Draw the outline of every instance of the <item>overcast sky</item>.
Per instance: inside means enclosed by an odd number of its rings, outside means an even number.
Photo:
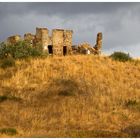
[[[140,57],[140,3],[108,3],[110,2],[102,3],[103,2],[97,3],[48,3],[0,3],[0,41],[4,40],[9,36],[16,34],[23,36],[26,32],[36,33],[35,32],[36,27],[47,27],[50,31],[51,35],[51,29],[56,28],[62,28],[71,29],[74,31],[73,38],[73,44],[76,44],[84,42],[88,42],[92,45],[94,45],[96,41],[96,34],[99,32],[103,32],[103,52],[107,54],[116,51],[122,51],[129,52],[131,56],[136,57]]]

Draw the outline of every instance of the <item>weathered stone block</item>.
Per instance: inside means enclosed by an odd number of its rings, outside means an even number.
[[[21,36],[19,35],[13,35],[15,36],[11,36],[7,38],[7,43],[9,44],[13,44],[13,45],[17,43],[17,42],[21,40]]]

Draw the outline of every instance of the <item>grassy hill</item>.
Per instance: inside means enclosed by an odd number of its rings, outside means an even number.
[[[124,62],[114,61],[107,57],[102,57],[91,55],[78,55],[76,56],[72,56],[35,59],[17,60],[15,66],[10,68],[4,69],[0,68],[0,137],[140,137],[140,62]]]

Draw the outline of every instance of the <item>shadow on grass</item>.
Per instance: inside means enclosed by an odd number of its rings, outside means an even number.
[[[0,74],[0,80],[10,79],[13,76],[13,71],[16,73],[16,69],[14,68],[12,70],[11,69],[8,69],[6,70],[6,73],[3,74]],[[14,70],[12,71],[12,70]]]
[[[72,97],[76,95],[77,95],[78,91],[79,92],[78,88],[78,84],[72,79],[56,79],[52,81],[53,82],[49,84],[49,87],[46,87],[48,88],[40,92],[40,94],[38,94],[37,99],[45,100],[46,99],[54,99],[52,98],[56,99],[57,98],[58,100],[59,96],[61,99],[62,95],[64,97],[70,97],[70,96]]]
[[[129,137],[134,138],[140,138],[140,125],[129,125],[131,126],[127,127],[123,130],[121,131],[129,135]]]
[[[140,111],[140,102],[136,101],[138,100],[132,99],[128,99],[130,100],[126,100],[124,105],[126,108],[138,111]]]
[[[66,133],[67,137],[78,138],[116,138],[127,137],[127,135],[119,132],[104,131],[102,130],[92,130],[90,131],[69,131]]]
[[[21,101],[21,98],[13,96],[1,95],[0,96],[0,103],[5,101],[8,100],[17,101],[17,102]]]
[[[58,95],[63,96],[75,96],[78,88],[78,84],[74,81],[70,79],[57,79],[56,81],[57,85],[61,87],[62,88],[58,91]]]

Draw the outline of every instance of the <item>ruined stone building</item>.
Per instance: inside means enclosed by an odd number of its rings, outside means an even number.
[[[96,44],[93,46],[92,46],[88,43],[87,42],[83,42],[82,44],[75,45],[72,47],[73,53],[73,54],[77,54],[77,52],[80,54],[95,54],[99,55],[101,53],[102,43],[102,34],[100,31],[97,35]]]
[[[55,29],[52,30],[52,36],[49,36],[49,30],[46,28],[36,28],[36,35],[34,40],[34,44],[35,46],[40,44],[44,49],[44,50],[48,51],[49,54],[58,55],[62,55],[71,54],[72,48],[71,49],[72,43],[72,37],[73,31],[71,30]]]
[[[14,44],[13,45],[19,41],[21,40],[21,36],[19,35],[13,35],[15,36],[11,36],[7,38],[7,42],[10,44]]]
[[[101,32],[97,34],[96,44],[95,47],[94,47],[97,52],[102,48],[102,33]]]
[[[32,46],[33,46],[33,40],[35,39],[35,35],[34,35],[30,33],[26,33],[25,35],[24,33],[24,41],[28,43]]]
[[[98,33],[97,36],[97,38],[95,46],[91,47],[88,43],[79,44],[77,48],[73,48],[72,45],[72,39],[73,31],[71,30],[57,29],[53,29],[50,36],[49,30],[46,28],[36,28],[36,32],[35,35],[28,33],[24,34],[24,41],[31,45],[30,46],[34,47],[41,46],[45,52],[46,51],[48,54],[52,55],[56,55],[60,56],[69,54],[78,53],[89,52],[95,54],[99,54],[99,50],[101,49],[102,45],[102,33]],[[7,42],[10,44],[14,44],[19,41],[22,40],[21,37],[22,36],[16,35],[14,36],[8,37]],[[85,52],[84,50],[85,48]]]
[[[29,43],[33,46],[35,47],[39,45],[41,45],[43,47],[44,51],[46,51],[49,53],[47,54],[60,55],[64,55],[71,54],[72,52],[72,37],[73,31],[71,30],[55,29],[52,30],[52,34],[53,35],[49,36],[49,30],[46,28],[36,28],[36,34],[34,35],[30,33],[26,33],[24,36],[24,40]],[[12,36],[7,39],[7,42],[11,44],[14,44],[22,39],[21,38],[19,35],[14,35],[16,36]]]

